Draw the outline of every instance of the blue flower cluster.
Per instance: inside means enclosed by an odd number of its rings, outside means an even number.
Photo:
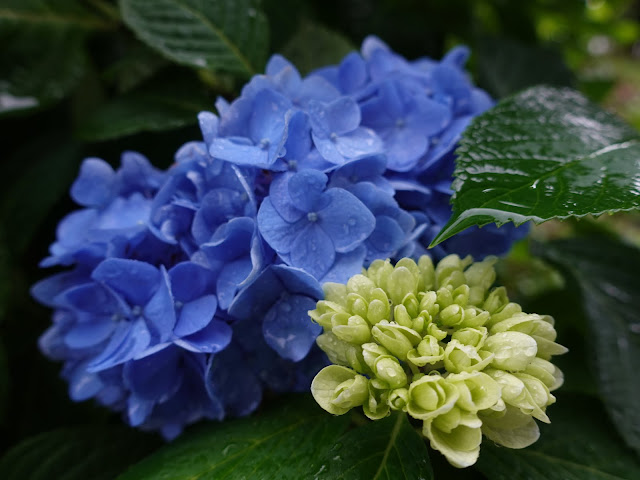
[[[408,62],[373,36],[364,41],[361,53],[350,53],[339,65],[320,69],[303,78],[292,64],[277,54],[269,62],[265,74],[254,76],[234,102],[216,101],[217,114],[202,112],[198,117],[204,141],[188,142],[177,151],[174,165],[166,172],[157,171],[139,154],[126,152],[117,171],[100,159],[86,158],[70,193],[81,208],[60,221],[56,239],[42,265],[72,267],[33,286],[32,294],[42,303],[55,309],[52,325],[39,342],[48,357],[65,362],[62,375],[68,382],[72,400],[93,399],[124,414],[129,424],[174,438],[185,426],[202,418],[218,419],[249,414],[260,404],[263,388],[279,391],[305,390],[326,359],[313,344],[322,327],[309,321],[307,313],[322,296],[322,282],[344,282],[376,258],[419,256],[451,214],[449,205],[454,146],[471,118],[493,105],[487,94],[471,85],[462,67],[469,52],[457,47],[440,62],[429,59]],[[504,227],[467,231],[434,250],[434,255],[503,253],[523,231]]]

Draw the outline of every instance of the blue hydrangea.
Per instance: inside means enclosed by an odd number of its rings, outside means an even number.
[[[472,85],[463,67],[469,52],[464,47],[452,50],[441,61],[425,58],[409,62],[374,36],[366,39],[360,52],[349,53],[339,65],[325,67],[303,77],[291,63],[277,54],[270,59],[265,74],[254,76],[234,101],[217,100],[216,113],[203,111],[197,116],[203,138],[180,146],[170,169],[158,172],[141,154],[126,152],[117,171],[102,159],[85,159],[70,192],[81,209],[62,219],[44,266],[66,266],[69,270],[46,278],[33,287],[33,297],[54,310],[52,324],[40,339],[40,347],[48,357],[63,362],[62,377],[68,382],[70,398],[77,401],[92,399],[123,415],[128,424],[173,438],[194,421],[248,415],[260,404],[265,389],[277,392],[304,391],[327,359],[314,343],[322,328],[309,321],[307,313],[322,296],[322,282],[344,282],[376,259],[421,255],[451,214],[450,202],[455,145],[471,119],[492,106],[492,99]],[[479,256],[504,253],[526,230],[506,226],[467,230],[430,251],[436,258],[451,253]]]

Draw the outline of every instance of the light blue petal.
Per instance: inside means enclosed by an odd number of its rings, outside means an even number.
[[[199,124],[204,140],[207,145],[211,144],[214,139],[218,136],[219,120],[217,116],[211,112],[203,111],[198,114],[198,120]]]
[[[149,345],[151,338],[150,333],[143,319],[140,318],[131,322],[127,321],[120,321],[117,326],[111,338],[109,343],[101,353],[88,364],[88,372],[96,372],[104,370],[132,359],[143,352]]]
[[[264,199],[257,216],[257,222],[260,233],[267,243],[277,252],[288,253],[291,249],[291,243],[308,222],[305,217],[301,218],[298,222],[292,223],[287,222],[281,217],[273,206],[268,196]]]
[[[330,282],[339,283],[345,283],[354,275],[361,273],[367,251],[364,245],[362,245],[349,252],[336,254],[334,263],[324,277],[320,279],[320,283]]]
[[[98,158],[87,158],[82,163],[79,176],[74,182],[71,187],[70,194],[74,201],[79,204],[88,207],[100,207],[108,203],[117,193],[117,178],[115,173],[109,164]]]
[[[291,248],[291,265],[302,269],[318,279],[323,277],[334,262],[335,255],[335,251],[333,243],[327,234],[325,233],[320,225],[311,223],[299,234],[293,242]]]
[[[317,213],[321,220],[322,228],[332,240],[336,252],[342,253],[347,252],[355,248],[369,236],[375,227],[375,218],[368,208],[352,194],[343,189],[333,188],[326,191],[324,195],[328,196],[330,200],[328,207]]]
[[[90,321],[80,322],[76,323],[64,336],[64,342],[66,346],[72,349],[82,349],[94,346],[108,339],[116,327],[116,323],[108,316],[106,317],[93,317]]]
[[[380,153],[383,151],[383,142],[372,129],[360,127],[347,134],[338,137],[335,141],[336,148],[340,155],[348,159]]]
[[[302,211],[307,212],[318,210],[327,205],[322,205],[321,195],[326,185],[328,178],[324,173],[312,170],[305,170],[292,175],[288,182],[289,197],[292,204]]]

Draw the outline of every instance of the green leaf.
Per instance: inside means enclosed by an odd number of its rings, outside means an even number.
[[[518,225],[530,220],[540,223],[553,218],[563,219],[607,212],[630,210],[640,207],[638,188],[640,181],[640,134],[621,120],[591,103],[575,91],[542,86],[532,88],[507,99],[474,120],[465,132],[457,151],[458,159],[452,188],[454,192],[452,217],[433,241],[431,247],[473,225],[484,225],[494,222],[499,226],[510,221]]]
[[[522,44],[506,37],[498,38],[483,38],[478,43],[478,47],[475,52],[479,84],[485,88],[494,96],[501,98],[533,85],[544,84],[569,87],[575,85],[573,75],[564,62],[561,54],[556,50],[539,45],[528,45]]]
[[[145,131],[165,131],[197,123],[197,115],[200,111],[208,109],[212,103],[204,92],[201,84],[193,80],[183,78],[144,85],[136,90],[116,98],[100,107],[88,117],[83,120],[76,133],[81,139],[89,141],[99,141],[117,138]]]
[[[640,280],[638,276],[640,269],[640,250],[603,237],[589,237],[580,239],[558,241],[538,247],[538,253],[567,270],[580,285],[591,334],[587,336],[592,355],[596,357],[594,364],[601,396],[609,414],[628,445],[640,453],[640,410],[637,405],[640,394],[640,384],[636,371],[640,363]]]
[[[558,403],[550,408],[551,425],[540,425],[541,434],[539,440],[531,446],[524,449],[518,450],[500,447],[485,439],[482,443],[480,457],[475,467],[492,480],[511,480],[516,479],[539,480],[629,480],[640,478],[640,464],[632,452],[625,447],[621,440],[610,427],[599,402],[589,397],[560,395],[558,397]]]
[[[351,42],[345,37],[338,33],[325,28],[320,25],[307,22],[302,24],[300,28],[284,47],[282,51],[283,55],[294,64],[303,75],[317,68],[338,63],[349,53],[355,49]]]
[[[9,450],[0,460],[0,477],[4,480],[87,480],[110,480],[132,463],[143,457],[156,445],[156,441],[130,429],[98,427],[93,426],[61,429],[31,437]]]
[[[246,419],[230,420],[220,424],[207,426],[182,438],[147,458],[121,476],[119,480],[169,480],[198,479],[203,480],[224,478],[228,480],[257,478],[278,480],[312,478],[322,467],[319,460],[332,443],[347,427],[348,417],[332,417],[318,407],[310,396],[291,395],[288,400],[280,402],[277,406]]]
[[[112,28],[113,23],[106,21],[95,15],[76,0],[5,0],[0,7],[0,54],[0,115],[13,112],[46,106],[66,96],[82,78],[86,65],[86,56],[84,41],[88,32]]]
[[[328,453],[326,460],[322,462],[321,470],[314,477],[320,480],[356,479],[379,480],[383,479],[394,480],[404,479],[409,480],[421,479],[425,480],[434,478],[425,441],[410,424],[405,413],[400,412],[379,421],[369,422],[364,426],[351,430],[338,439]]]
[[[258,0],[210,0],[206,1],[192,0],[120,0],[120,6],[125,23],[133,30],[141,40],[175,62],[193,67],[230,72],[247,76],[254,73],[263,66],[268,48],[268,24],[265,16],[260,9]]]
[[[81,158],[80,146],[72,143],[61,143],[59,139],[65,137],[57,132],[34,138],[33,144],[28,145],[11,158],[11,162],[30,162],[29,166],[2,194],[0,201],[0,214],[3,219],[4,234],[7,245],[12,253],[20,254],[25,250],[56,202],[65,194],[76,174]]]

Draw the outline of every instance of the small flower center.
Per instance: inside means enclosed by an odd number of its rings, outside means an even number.
[[[398,129],[401,129],[405,127],[406,125],[406,121],[404,118],[400,118],[396,120],[395,124]]]
[[[136,316],[140,316],[142,313],[142,307],[138,305],[137,305],[132,308],[132,315],[138,317]]]
[[[184,306],[183,302],[179,301],[176,301],[174,304],[176,309],[179,310]]]
[[[288,169],[292,171],[297,171],[298,163],[296,160],[289,160],[287,163]]]
[[[330,139],[332,142],[336,142],[338,138],[338,137],[337,133],[333,132],[330,135]]]
[[[267,138],[262,138],[259,143],[259,147],[264,150],[268,149],[270,145],[271,141]]]
[[[317,221],[318,219],[318,214],[315,212],[309,212],[307,215],[307,217],[308,221],[312,222],[312,223]]]

